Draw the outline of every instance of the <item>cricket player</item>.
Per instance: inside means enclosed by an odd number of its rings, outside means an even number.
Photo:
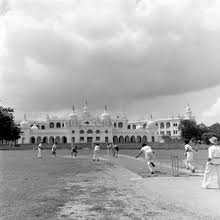
[[[191,170],[192,174],[193,173],[195,172],[195,168],[192,164],[193,160],[193,151],[192,147],[189,143],[189,140],[185,140],[185,146],[184,144],[185,152],[185,157],[186,155],[185,162],[186,168]]]
[[[99,161],[99,156],[100,148],[99,144],[96,144],[94,148],[93,162],[94,161],[96,160]]]
[[[215,137],[213,137],[209,139],[210,143],[213,144],[213,145],[208,148],[208,160],[206,164],[206,168],[204,174],[203,182],[201,187],[207,189],[205,188],[209,188],[209,185],[213,177],[217,175],[218,183],[218,189],[220,189],[220,146],[218,143],[218,139]]]
[[[57,146],[57,142],[55,142],[52,146],[51,152],[52,150],[52,156],[55,157],[56,157],[56,152]]]
[[[141,149],[139,153],[136,157],[137,159],[142,153],[143,151],[145,155],[145,159],[149,169],[152,175],[153,173],[154,175],[153,168],[154,166],[155,168],[155,165],[153,161],[154,161],[155,155],[154,157],[154,153],[151,148],[152,147],[145,145],[147,144],[143,144]]]

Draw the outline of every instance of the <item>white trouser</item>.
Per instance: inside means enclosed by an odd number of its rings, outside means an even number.
[[[93,160],[99,160],[99,150],[94,150]]]
[[[192,170],[195,168],[189,160],[188,162],[186,158],[185,162],[186,168]]]
[[[193,159],[193,152],[187,152],[186,161],[186,168],[192,170],[194,169],[194,166],[192,165]]]
[[[42,152],[40,151],[43,151],[39,148],[38,147],[38,152],[37,157],[42,157]]]
[[[216,174],[217,176],[218,182],[218,186],[220,189],[220,165],[212,165],[208,162],[207,161],[206,168],[204,173],[203,184],[202,182],[202,187],[207,188],[208,188],[209,185],[212,179]]]
[[[150,171],[150,172],[154,172],[153,171],[151,163],[152,162],[154,161],[146,160],[146,163]]]

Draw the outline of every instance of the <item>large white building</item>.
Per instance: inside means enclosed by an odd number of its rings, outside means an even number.
[[[97,116],[92,115],[88,108],[87,103],[81,112],[77,113],[74,108],[67,118],[50,117],[48,114],[45,121],[28,121],[25,116],[23,121],[18,124],[22,130],[21,138],[18,141],[19,144],[33,144],[42,142],[51,144],[55,142],[59,144],[82,143],[135,143],[156,142],[161,141],[163,136],[167,135],[173,138],[179,139],[181,135],[180,131],[178,128],[181,119],[193,119],[191,110],[188,105],[186,109],[186,116],[180,117],[155,120],[151,120],[133,121],[129,121],[124,114],[112,115],[108,112],[106,107],[104,112],[100,116],[96,115]]]

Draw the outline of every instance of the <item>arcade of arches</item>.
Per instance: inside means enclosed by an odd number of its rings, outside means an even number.
[[[38,143],[37,144],[41,142],[45,143],[52,144],[56,142],[59,144],[66,144],[67,142],[67,138],[66,136],[58,137],[60,136],[54,137],[52,136],[48,137],[46,136],[42,138],[40,136],[36,137],[32,136],[30,139],[30,143],[34,144]]]
[[[133,134],[132,136],[114,136],[113,138],[113,142],[116,143],[145,143],[149,140],[147,140],[147,136],[136,136],[136,138]],[[155,137],[153,135],[151,138],[151,142],[154,142],[155,141]]]

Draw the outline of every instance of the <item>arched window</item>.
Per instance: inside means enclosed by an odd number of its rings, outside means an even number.
[[[146,122],[144,125],[143,123],[143,128],[146,129],[146,125],[147,127]]]
[[[84,134],[84,130],[80,130],[80,134]]]
[[[124,139],[123,136],[120,136],[119,139],[119,143],[124,143]]]
[[[135,129],[136,129],[136,125],[133,125],[132,128]]]
[[[155,141],[155,137],[153,136],[151,138],[153,143]]]
[[[43,143],[47,143],[48,141],[47,137],[44,137],[43,139]]]
[[[166,124],[166,128],[170,128],[170,122],[167,122]]]
[[[100,134],[100,130],[96,130],[96,134]]]
[[[75,137],[72,137],[72,143],[75,143]]]
[[[105,133],[108,133],[108,130],[105,130]]]
[[[131,129],[131,125],[129,125],[128,124],[127,129]]]
[[[63,144],[67,143],[67,139],[64,135],[62,138],[62,142]]]
[[[116,143],[118,143],[118,137],[116,136],[113,137],[113,142]]]
[[[49,128],[54,128],[54,124],[55,123],[51,122],[50,121]]]
[[[118,123],[118,128],[123,128],[123,123],[121,122]]]
[[[75,130],[72,130],[72,134],[76,133],[75,132]]]
[[[93,132],[91,129],[87,131],[87,134],[92,134]]]
[[[60,144],[60,137],[58,136],[55,138],[55,142],[58,144]]]
[[[108,143],[109,142],[109,138],[107,137],[105,137],[105,143]]]
[[[41,136],[37,137],[37,143],[39,144],[41,141],[41,137],[39,137]]]
[[[135,143],[136,142],[135,137],[136,136],[131,136],[131,143]]]
[[[114,123],[114,127],[116,128],[117,127],[117,123],[115,121]]]
[[[54,143],[54,137],[51,136],[49,139],[49,143],[52,144]]]
[[[137,143],[141,143],[141,136],[137,136]]]
[[[30,139],[30,143],[35,144],[35,137],[31,137]]]
[[[125,139],[125,143],[130,143],[130,139],[129,136],[126,136]]]
[[[43,124],[41,127],[42,130],[45,130],[45,126]]]
[[[164,128],[164,123],[160,123],[160,128]]]
[[[146,145],[147,141],[147,136],[144,135],[142,138],[142,143],[145,143]]]
[[[59,122],[56,123],[56,128],[61,128],[61,123]]]

